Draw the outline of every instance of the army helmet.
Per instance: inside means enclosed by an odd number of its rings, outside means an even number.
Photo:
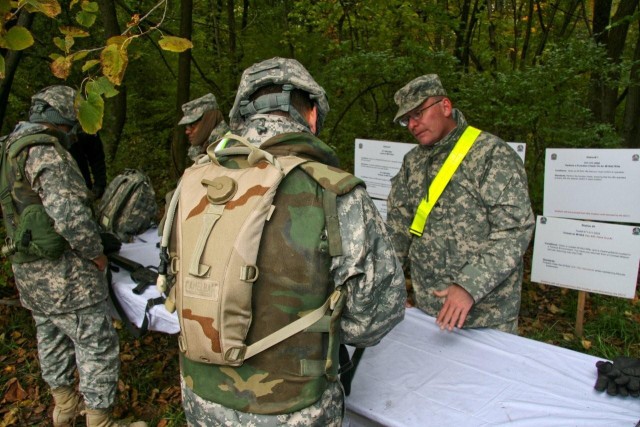
[[[77,121],[77,117],[74,105],[76,95],[76,91],[69,86],[57,85],[44,88],[31,97],[30,121],[35,122],[42,122],[42,121],[73,126]]]
[[[294,88],[302,90],[310,94],[311,99],[316,105],[318,110],[317,133],[321,130],[329,108],[328,98],[324,90],[314,79],[302,64],[295,59],[275,57],[252,65],[243,72],[234,103],[229,115],[230,119],[230,126],[234,129],[241,128],[249,114],[245,113],[243,107],[250,103],[250,96],[260,88],[269,85],[290,85]]]

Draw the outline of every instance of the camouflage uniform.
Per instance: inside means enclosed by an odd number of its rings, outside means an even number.
[[[74,372],[77,365],[80,379],[79,388],[89,408],[109,408],[114,401],[119,370],[119,345],[116,333],[112,325],[107,302],[108,291],[105,277],[91,260],[101,255],[103,250],[97,226],[92,217],[89,193],[80,172],[69,152],[60,153],[51,145],[34,145],[29,148],[25,166],[25,178],[40,198],[47,215],[54,221],[54,229],[69,243],[69,248],[55,261],[44,259],[23,263],[12,263],[13,270],[22,305],[31,311],[36,323],[39,356],[43,378],[52,389],[74,384]],[[6,144],[11,144],[22,136],[52,133],[44,125],[26,122],[21,122],[7,139]],[[64,141],[65,135],[61,133],[59,138]]]
[[[188,102],[182,105],[183,116],[177,125],[185,125],[194,123],[201,119],[203,115],[206,111],[217,110],[219,109],[216,98],[213,94],[209,93],[201,97]],[[222,137],[229,131],[229,126],[223,119],[212,131],[206,142],[200,145],[192,146],[188,147],[188,155],[191,160],[194,160],[199,156],[205,153],[208,146]]]
[[[343,255],[330,258],[328,276],[336,286],[343,285],[346,289],[347,299],[340,323],[342,342],[361,347],[375,345],[403,318],[405,291],[401,267],[396,258],[386,233],[384,224],[370,198],[362,187],[358,187],[336,200]],[[318,401],[302,409],[289,413],[270,415],[258,414],[234,410],[202,397],[196,381],[183,375],[185,359],[181,356],[181,379],[184,409],[189,425],[198,426],[232,426],[241,425],[264,426],[296,425],[301,426],[341,426],[344,406],[341,384],[337,381],[330,382]],[[309,132],[309,128],[304,124],[290,118],[271,114],[254,114],[242,121],[242,134],[251,142],[257,145],[279,134],[293,132]],[[200,364],[198,372],[203,373],[208,369],[213,373],[220,369],[216,366]],[[225,367],[231,380],[242,372],[239,368]],[[227,380],[218,387],[228,387]],[[207,379],[214,375],[203,375]]]
[[[490,327],[517,333],[517,318],[520,307],[523,270],[523,255],[532,236],[534,219],[528,194],[527,179],[523,164],[513,149],[496,136],[482,132],[456,171],[428,217],[423,235],[419,237],[410,234],[409,229],[421,200],[459,138],[468,125],[461,112],[453,109],[453,117],[458,126],[445,137],[431,146],[418,145],[405,156],[401,169],[392,180],[392,188],[388,198],[388,225],[396,252],[403,265],[409,262],[416,306],[431,316],[437,316],[443,304],[443,299],[432,295],[433,290],[442,290],[455,283],[465,289],[475,302],[465,321],[465,328]],[[426,98],[401,107],[396,119],[420,105]]]

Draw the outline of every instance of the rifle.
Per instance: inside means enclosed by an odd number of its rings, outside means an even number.
[[[133,290],[134,293],[139,295],[143,293],[147,286],[151,284],[155,284],[159,273],[128,258],[122,256],[115,253],[107,254],[109,261],[117,266],[129,271],[132,279],[136,285]]]
[[[133,290],[134,293],[139,295],[143,293],[146,287],[151,284],[155,284],[158,276],[157,272],[130,259],[114,253],[106,255],[111,263],[130,272],[131,277],[136,286]],[[165,300],[162,296],[148,300],[145,309],[144,317],[140,328],[136,329],[134,325],[129,320],[127,315],[118,300],[113,289],[110,268],[108,274],[110,296],[114,306],[125,326],[134,337],[139,338],[147,332],[149,324],[148,312],[155,305],[163,304]]]

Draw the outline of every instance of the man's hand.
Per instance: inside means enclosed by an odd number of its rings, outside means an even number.
[[[440,291],[434,289],[433,293],[436,297],[445,298],[444,304],[438,315],[436,322],[442,330],[447,329],[451,332],[454,327],[462,328],[466,319],[467,315],[474,303],[472,296],[463,288],[455,283],[445,289]]]
[[[101,254],[101,255],[97,257],[92,259],[91,261],[95,264],[99,271],[104,271],[108,263],[108,259],[105,254]]]

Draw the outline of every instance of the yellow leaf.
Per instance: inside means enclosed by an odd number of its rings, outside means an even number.
[[[83,59],[90,53],[86,50],[81,50],[72,54],[73,61],[78,61]]]
[[[63,39],[59,37],[54,37],[53,40],[54,45],[59,49],[63,51],[65,51],[65,43]]]
[[[114,85],[120,85],[122,81],[128,63],[128,59],[126,49],[116,44],[110,44],[102,50],[100,57],[102,65],[102,69],[104,76],[108,78]]]
[[[50,68],[53,75],[61,79],[67,79],[71,71],[72,62],[72,57],[61,56],[56,59],[50,64]]]
[[[556,305],[552,304],[551,303],[548,307],[548,309],[551,313],[555,314],[559,312],[561,312],[561,308],[560,310]]]
[[[106,43],[108,45],[116,44],[117,45],[123,45],[127,38],[126,36],[118,35],[119,36],[114,36],[109,38]]]
[[[572,341],[574,339],[574,335],[571,333],[563,333],[562,335],[564,340],[567,341]]]
[[[91,34],[90,33],[80,28],[72,26],[63,26],[59,27],[60,32],[66,36],[76,37],[78,38],[83,37],[87,37]]]
[[[581,343],[584,349],[590,349],[592,344],[591,341],[584,339],[582,339]]]
[[[28,1],[25,7],[28,11],[33,12],[38,12],[42,13],[48,17],[53,18],[61,13],[61,6],[57,0],[40,0],[36,1]]]
[[[98,64],[100,64],[100,61],[98,60],[89,60],[83,65],[82,70],[84,72],[85,72],[91,68]]]
[[[163,36],[158,43],[160,47],[164,50],[175,52],[183,52],[194,47],[191,41],[185,38],[178,37],[172,36]]]
[[[83,10],[87,12],[96,13],[99,11],[98,4],[97,2],[83,1],[81,4],[82,11]]]

